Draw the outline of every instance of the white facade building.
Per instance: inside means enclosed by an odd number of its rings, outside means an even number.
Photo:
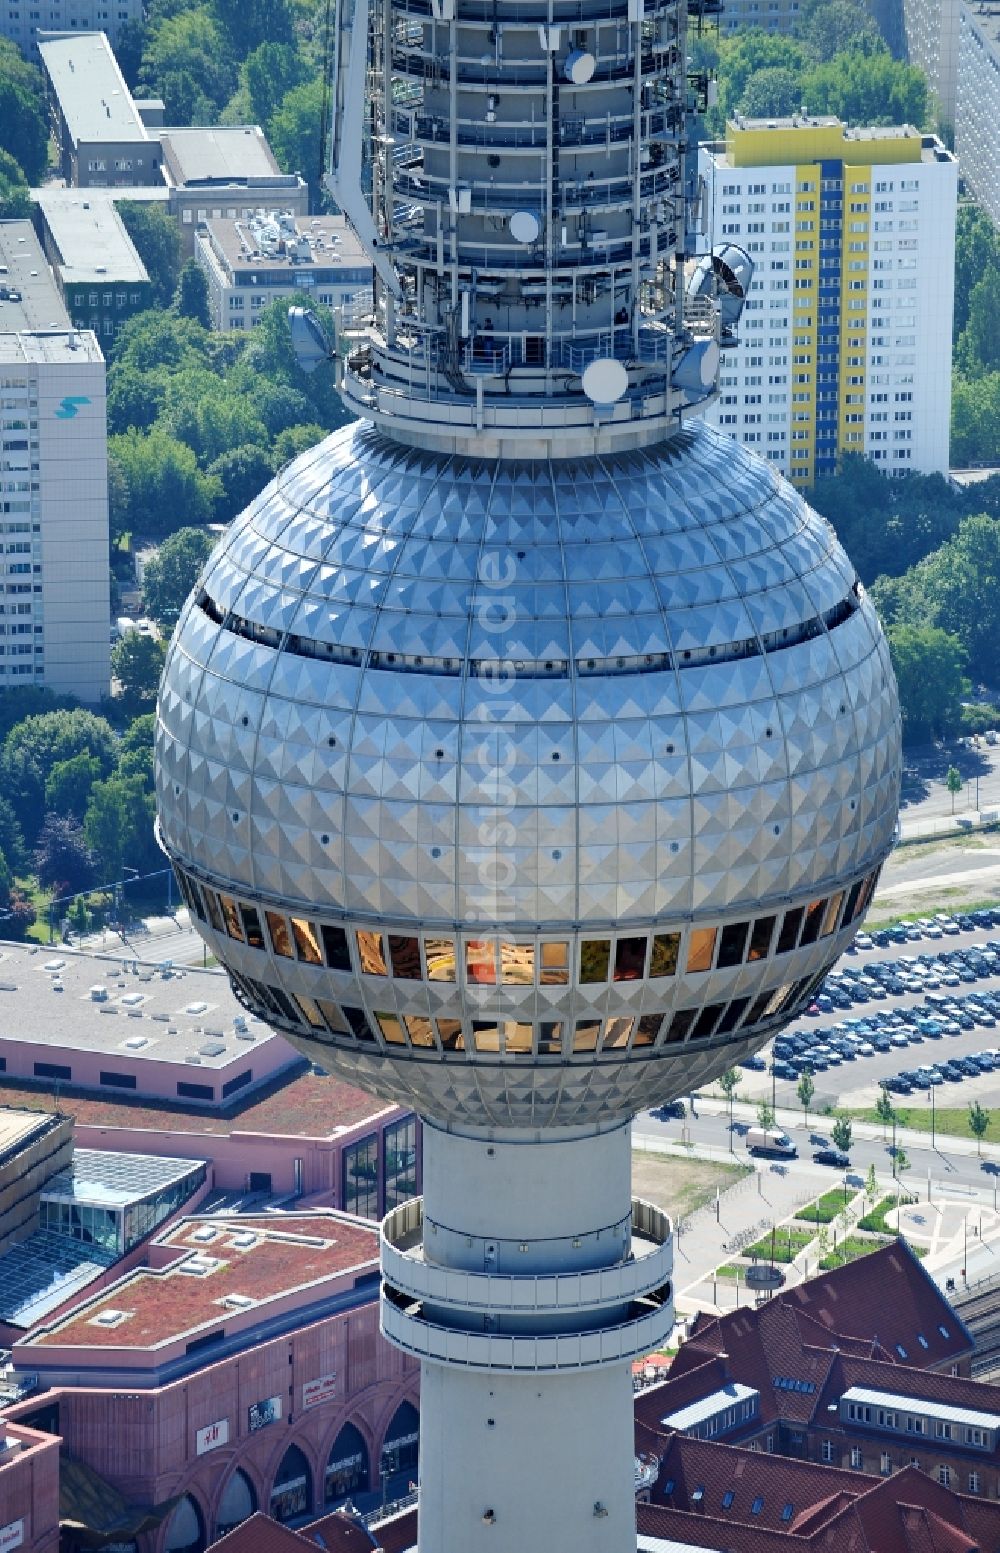
[[[905,51],[908,61],[922,69],[935,96],[942,119],[948,124],[955,125],[959,49],[960,13],[965,7],[962,0],[902,0],[902,14]]]
[[[245,218],[212,219],[200,225],[195,234],[195,258],[206,273],[213,328],[222,332],[252,329],[264,308],[278,297],[304,291],[331,309],[341,308],[349,322],[371,310],[373,267],[342,215],[298,220],[291,212],[268,212],[261,210]]]
[[[835,119],[730,124],[726,143],[702,147],[699,166],[707,187],[708,244],[731,241],[749,251],[756,266],[736,346],[723,353],[720,399],[707,410],[707,419],[769,458],[800,487],[835,471],[842,452],[862,452],[888,473],[945,471],[948,467],[957,164],[938,139],[909,128],[848,130]]]
[[[960,16],[958,82],[955,122],[955,139],[962,175],[980,204],[986,208],[995,224],[1000,224],[1000,5],[963,5]]]
[[[24,53],[37,61],[39,36],[42,31],[87,33],[104,32],[115,47],[126,23],[141,21],[144,13],[143,0],[36,0],[36,4],[26,4],[24,0],[0,0],[0,34],[18,44]]]
[[[95,703],[109,688],[109,550],[104,359],[94,334],[73,329],[29,221],[0,223],[0,536],[0,689],[33,683]]]

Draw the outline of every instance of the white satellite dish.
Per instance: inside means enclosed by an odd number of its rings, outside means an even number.
[[[592,79],[596,68],[596,60],[594,55],[589,52],[577,49],[570,52],[565,61],[563,69],[566,79],[573,84],[578,86],[586,84]]]
[[[628,375],[624,366],[616,358],[597,358],[589,364],[582,374],[582,384],[585,395],[596,405],[607,405],[615,403],[622,398],[628,388]]]
[[[516,241],[523,244],[529,244],[534,242],[538,239],[541,229],[541,222],[539,217],[534,211],[520,210],[513,213],[509,219],[509,230]]]

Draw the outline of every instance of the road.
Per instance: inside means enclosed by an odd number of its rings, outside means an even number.
[[[727,1150],[737,1163],[759,1165],[746,1149],[745,1136],[753,1115],[735,1119],[731,1133],[728,1112],[713,1108],[695,1098],[696,1117],[662,1121],[646,1111],[632,1124],[635,1138],[650,1141],[689,1142],[696,1154],[703,1149],[714,1157]],[[933,1193],[937,1185],[951,1190],[958,1186],[979,1188],[989,1194],[1000,1188],[1000,1162],[955,1150],[947,1135],[938,1135],[938,1148],[931,1148],[928,1134],[926,1146],[914,1146],[907,1137],[905,1152],[911,1168],[905,1174],[905,1185],[910,1191],[924,1195],[929,1171]],[[842,1183],[845,1172],[812,1163],[812,1150],[832,1142],[823,1118],[811,1117],[807,1128],[800,1109],[797,1114],[780,1109],[778,1124],[788,1131],[800,1154],[792,1166],[795,1176],[815,1183],[818,1190]],[[879,1134],[874,1139],[855,1136],[850,1152],[851,1168],[847,1178],[861,1186],[872,1164],[880,1180],[892,1178],[892,1130],[884,1142],[878,1129],[871,1129]]]
[[[130,929],[122,933],[108,929],[79,938],[74,934],[70,946],[90,953],[134,956],[141,960],[160,964],[167,959],[178,965],[203,965],[206,953],[204,941],[189,924],[187,907],[181,907],[173,917],[157,917],[148,919],[141,930]]]
[[[1000,746],[971,748],[963,743],[920,750],[905,757],[902,785],[901,816],[906,822],[952,815],[952,798],[944,783],[949,766],[956,765],[963,779],[963,786],[955,801],[954,810],[956,814],[982,809],[1000,808]]]

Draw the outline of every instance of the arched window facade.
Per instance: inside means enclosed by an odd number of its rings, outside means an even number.
[[[185,1495],[174,1508],[167,1525],[164,1543],[164,1553],[201,1553],[207,1546],[204,1520],[197,1502],[189,1495]]]
[[[399,1406],[386,1432],[380,1459],[380,1471],[383,1478],[391,1478],[403,1474],[415,1475],[417,1470],[419,1427],[419,1415],[417,1410],[409,1401],[403,1401]]]
[[[364,1439],[355,1426],[349,1423],[342,1427],[331,1448],[324,1475],[324,1502],[326,1506],[334,1505],[354,1493],[367,1491],[369,1484],[369,1455]]]
[[[308,1513],[313,1507],[312,1475],[307,1461],[302,1451],[293,1443],[287,1449],[277,1470],[270,1496],[269,1513],[272,1518],[280,1522],[288,1522]]]
[[[251,1482],[242,1470],[238,1469],[230,1476],[221,1498],[216,1518],[216,1538],[221,1537],[249,1518],[257,1510],[257,1495]]]

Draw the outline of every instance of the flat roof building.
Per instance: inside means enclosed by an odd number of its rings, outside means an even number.
[[[48,80],[53,121],[60,152],[61,170],[68,184],[76,187],[144,185],[158,181],[159,145],[144,124],[104,31],[39,33],[39,55]]]
[[[75,325],[90,330],[110,344],[130,317],[152,305],[152,289],[149,276],[112,200],[96,198],[90,191],[72,189],[40,192],[36,201],[43,245],[66,309]]]
[[[210,219],[195,229],[195,257],[206,274],[213,327],[220,332],[249,329],[258,321],[261,310],[278,297],[304,291],[331,309],[342,309],[345,317],[353,322],[372,307],[372,266],[343,215],[297,220],[290,212],[259,210],[247,218]]]
[[[338,1213],[300,1211],[262,1214],[201,1213],[176,1223],[147,1245],[144,1262],[58,1314],[13,1346],[14,1375],[24,1375],[34,1394],[7,1409],[17,1427],[34,1427],[62,1437],[63,1497],[68,1549],[102,1546],[96,1516],[113,1495],[125,1501],[140,1528],[143,1553],[202,1547],[261,1509],[280,1522],[301,1525],[350,1498],[369,1507],[404,1490],[415,1471],[419,1420],[416,1363],[381,1340],[378,1329],[378,1229]],[[67,1466],[83,1465],[91,1491],[83,1495]]]
[[[850,129],[835,118],[801,118],[770,121],[741,119],[728,125],[726,143],[701,146],[699,162],[707,186],[708,246],[730,241],[749,254],[755,265],[736,345],[723,353],[719,395],[706,412],[706,419],[765,456],[802,488],[835,471],[844,452],[862,453],[887,474],[946,472],[949,464],[954,245],[958,169],[955,158],[936,137],[907,126]]]
[[[162,149],[162,176],[170,192],[170,209],[179,221],[185,252],[194,253],[194,228],[211,220],[248,218],[259,208],[289,210],[297,217],[308,214],[308,187],[298,173],[282,174],[260,126],[238,126],[167,128],[157,131]]]
[[[32,945],[0,943],[0,1029],[8,1078],[38,1084],[170,1100],[215,1106],[302,1066],[302,1060],[285,1041],[261,1021],[243,1012],[222,972],[189,968],[164,968],[135,959],[88,954],[61,948],[57,954]]]
[[[94,704],[110,690],[110,611],[105,362],[95,335],[72,325],[30,221],[0,222],[0,418],[3,446],[0,498],[4,553],[0,566],[0,690],[35,683]]]

